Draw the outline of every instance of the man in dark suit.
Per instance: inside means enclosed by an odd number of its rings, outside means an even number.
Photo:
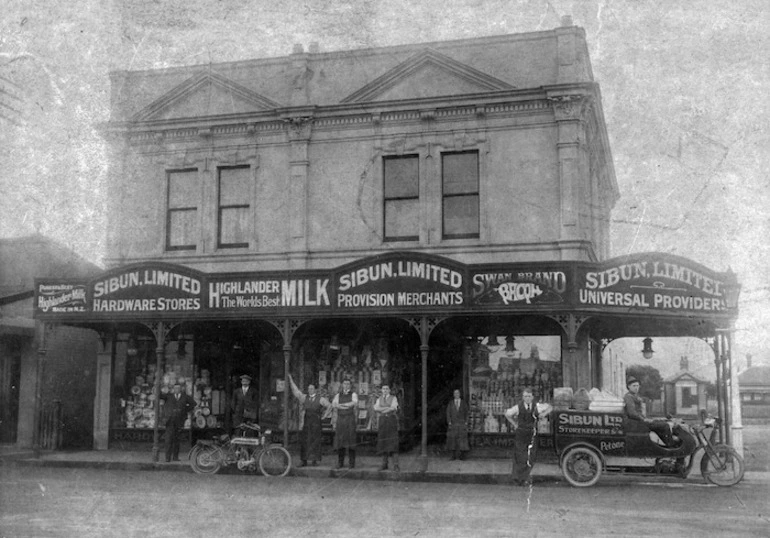
[[[446,438],[446,450],[452,454],[450,459],[453,460],[459,459],[464,460],[469,449],[468,434],[469,409],[467,405],[461,398],[460,390],[456,389],[453,393],[453,398],[448,404],[446,410],[446,417],[448,428]]]
[[[256,422],[259,405],[258,397],[256,389],[251,386],[252,377],[246,374],[240,376],[241,384],[241,388],[235,390],[233,397],[233,426],[236,427],[246,421]]]
[[[175,383],[171,393],[161,394],[160,397],[165,402],[163,408],[165,416],[165,454],[166,462],[175,461],[179,461],[179,456],[180,446],[179,435],[180,431],[183,427],[189,413],[196,407],[196,402],[192,398],[182,391],[182,387],[180,383]]]

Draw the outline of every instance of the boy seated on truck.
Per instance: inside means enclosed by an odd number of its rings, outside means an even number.
[[[667,447],[673,447],[675,443],[673,437],[670,426],[666,421],[647,418],[644,414],[643,402],[638,393],[640,389],[640,381],[634,377],[628,377],[627,382],[628,391],[624,396],[624,413],[626,417],[632,420],[643,422],[649,430],[656,433]]]

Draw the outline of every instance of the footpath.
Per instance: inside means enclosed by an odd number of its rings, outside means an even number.
[[[381,458],[373,455],[358,455],[355,469],[336,469],[336,455],[326,455],[317,466],[293,467],[289,475],[318,478],[343,478],[365,480],[382,480],[416,482],[436,482],[511,485],[511,461],[507,459],[478,459],[473,457],[473,453],[465,460],[451,460],[446,457],[431,456],[423,457],[416,451],[400,454],[400,472],[380,471]],[[91,468],[126,471],[156,471],[193,472],[185,453],[181,455],[181,461],[168,463],[153,461],[152,453],[147,451],[107,450],[103,451],[47,451],[36,454],[30,451],[19,450],[11,446],[0,446],[0,465],[78,468]],[[533,484],[568,484],[562,477],[558,464],[552,458],[535,464],[532,474]],[[747,469],[742,484],[770,484],[770,472],[764,464],[759,466],[753,461],[754,467],[763,470],[751,470],[747,463]],[[705,483],[698,470],[700,465],[696,462],[686,483]],[[680,479],[650,475],[647,479],[681,483]],[[295,466],[299,461],[298,454],[293,452],[292,456]],[[605,474],[602,480],[620,475]],[[620,477],[626,481],[630,477]]]

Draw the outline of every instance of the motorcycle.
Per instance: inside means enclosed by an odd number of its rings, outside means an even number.
[[[291,455],[284,447],[271,441],[271,430],[262,431],[259,425],[246,422],[241,424],[236,428],[238,435],[223,434],[210,440],[198,440],[189,452],[188,457],[193,471],[199,474],[214,474],[226,467],[233,464],[242,472],[255,472],[258,468],[263,475],[270,477],[281,477],[286,476],[291,468]]]
[[[721,421],[702,412],[700,423],[689,424],[681,420],[669,420],[675,443],[668,447],[643,423],[629,419],[620,414],[574,411],[558,411],[554,417],[554,443],[563,476],[574,487],[588,487],[597,483],[603,472],[639,475],[652,475],[685,478],[689,475],[700,452],[700,473],[707,482],[719,486],[733,486],[743,478],[745,467],[744,461],[737,451],[728,445],[717,444],[716,437]]]

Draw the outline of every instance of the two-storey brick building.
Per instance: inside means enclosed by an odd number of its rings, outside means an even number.
[[[79,284],[83,301],[63,302],[56,318],[92,324],[105,335],[98,376],[102,407],[97,413],[96,446],[123,439],[141,439],[141,432],[157,428],[157,393],[181,377],[200,404],[191,428],[229,427],[228,404],[236,376],[247,372],[258,379],[264,420],[288,431],[297,428],[295,404],[286,390],[287,372],[304,385],[312,382],[332,394],[344,377],[352,378],[361,396],[358,425],[363,432],[375,429],[369,402],[384,381],[395,386],[403,407],[402,427],[423,445],[443,428],[441,415],[452,388],[461,388],[473,405],[475,432],[506,435],[502,411],[528,385],[547,401],[556,386],[589,387],[601,385],[601,340],[620,336],[711,330],[691,321],[691,311],[719,320],[729,317],[723,286],[730,278],[679,258],[662,256],[609,260],[610,214],[618,193],[598,86],[593,77],[583,29],[566,25],[550,31],[364,50],[326,52],[297,46],[290,56],[228,63],[112,74],[112,117],[106,127],[114,161],[109,188],[109,271],[98,280]],[[698,306],[667,295],[668,306],[628,286],[668,280],[686,283],[698,297]],[[515,341],[540,343],[522,352]],[[664,324],[649,311],[678,319]],[[547,358],[536,346],[556,348]],[[635,318],[631,331],[624,314]]]

